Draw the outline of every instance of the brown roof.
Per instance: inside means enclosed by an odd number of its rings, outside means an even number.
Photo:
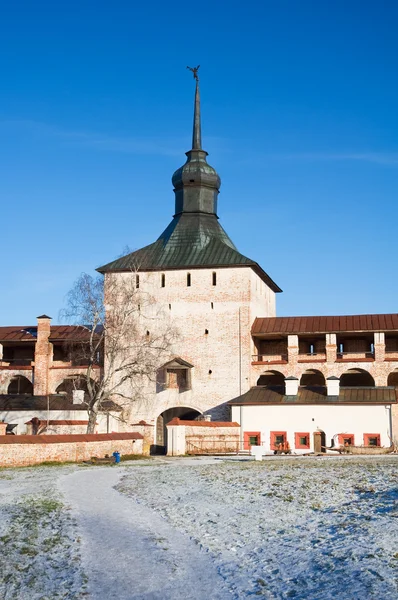
[[[64,443],[83,442],[117,440],[130,440],[143,439],[143,437],[140,433],[134,432],[128,433],[93,434],[78,434],[44,435],[0,435],[0,444],[51,444]]]
[[[0,394],[0,411],[47,410],[48,407],[47,396],[14,395],[6,394]],[[82,410],[87,411],[87,404],[74,404],[70,398],[63,394],[49,395],[49,411],[56,410],[80,411]],[[121,407],[112,401],[104,401],[102,405],[101,411],[122,411]]]
[[[214,428],[217,427],[239,427],[239,424],[235,422],[227,422],[207,421],[185,420],[176,417],[166,424],[171,425],[189,426],[210,427]]]
[[[298,405],[303,404],[388,404],[397,403],[398,399],[396,390],[393,386],[373,387],[341,387],[339,396],[327,396],[326,387],[322,386],[316,387],[300,387],[297,396],[286,396],[284,393],[284,386],[258,386],[252,388],[244,394],[230,401],[228,405],[257,405],[292,404]]]
[[[88,327],[77,325],[51,325],[49,341],[81,341],[88,340],[90,332]],[[4,326],[0,328],[0,342],[10,341],[13,342],[35,342],[37,339],[37,326]]]
[[[278,317],[256,318],[252,327],[252,335],[272,334],[325,333],[350,332],[368,331],[371,332],[398,331],[398,314],[392,314],[359,315],[337,316],[316,316],[294,317]]]

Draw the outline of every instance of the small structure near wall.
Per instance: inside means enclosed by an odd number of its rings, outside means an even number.
[[[240,425],[236,422],[183,421],[178,418],[175,418],[167,424],[167,434],[168,440],[167,451],[167,455],[173,456],[189,454],[220,454],[237,453],[240,448]]]

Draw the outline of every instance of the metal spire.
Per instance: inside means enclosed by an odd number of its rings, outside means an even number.
[[[195,99],[194,106],[193,136],[192,137],[192,150],[202,150],[201,141],[201,124],[200,103],[200,99],[199,82],[198,71],[201,65],[197,65],[199,66],[192,68],[187,66],[187,69],[191,70],[196,81]]]

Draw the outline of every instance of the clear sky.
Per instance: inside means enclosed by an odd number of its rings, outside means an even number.
[[[174,211],[171,175],[185,160],[184,152],[190,148],[194,81],[185,66],[200,64],[202,107],[203,145],[222,180],[219,207],[220,221],[241,252],[258,262],[284,291],[277,299],[278,315],[397,312],[398,85],[398,3],[394,0],[284,0],[135,2],[130,0],[15,1],[2,4],[0,26],[0,141],[1,259],[0,324],[33,325],[38,314],[47,313],[56,321],[68,290],[82,271],[90,272],[121,254],[126,245],[134,250],[154,241],[168,224]]]

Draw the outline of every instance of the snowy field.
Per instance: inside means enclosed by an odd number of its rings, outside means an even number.
[[[398,599],[398,456],[316,458],[272,457],[262,462],[247,460],[164,458],[135,462],[118,467],[41,467],[0,471],[0,599],[29,600],[75,599],[164,600],[216,600],[260,597],[272,599],[327,600]]]

